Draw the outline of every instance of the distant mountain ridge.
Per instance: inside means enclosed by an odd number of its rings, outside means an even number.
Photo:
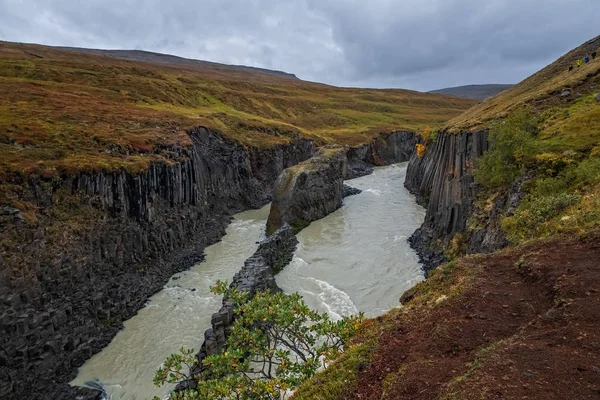
[[[282,71],[249,66],[225,64],[195,59],[191,59],[173,55],[153,52],[142,50],[122,50],[96,49],[73,47],[51,46],[57,49],[98,55],[102,55],[114,58],[126,60],[148,62],[178,66],[185,66],[198,67],[196,66],[208,67],[216,69],[263,73],[271,75],[293,79],[298,79],[296,75]]]
[[[494,96],[499,93],[510,88],[515,85],[509,84],[484,84],[480,85],[469,85],[445,88],[431,91],[428,93],[444,94],[466,99],[472,99],[481,101]]]

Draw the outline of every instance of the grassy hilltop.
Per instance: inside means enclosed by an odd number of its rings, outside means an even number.
[[[46,177],[89,170],[127,168],[134,171],[145,168],[151,160],[164,159],[164,148],[175,145],[190,145],[185,129],[201,125],[215,129],[245,145],[268,146],[289,141],[290,137],[298,135],[313,139],[320,143],[358,144],[366,142],[379,133],[399,129],[418,129],[428,124],[442,124],[475,103],[451,97],[404,90],[381,90],[341,88],[211,63],[194,63],[172,64],[142,62],[43,46],[0,42],[0,171],[0,177],[12,174],[37,174]]]

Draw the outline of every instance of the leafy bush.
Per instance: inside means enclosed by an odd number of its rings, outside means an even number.
[[[429,142],[432,132],[432,130],[430,126],[428,124],[424,129],[422,135],[421,135],[423,139],[424,142],[427,143]]]
[[[176,383],[183,380],[193,380],[198,383],[196,388],[169,395],[171,400],[229,399],[251,400],[266,399],[279,400],[316,373],[318,369],[327,367],[328,363],[344,351],[344,344],[355,334],[363,319],[362,315],[344,318],[338,321],[331,321],[326,313],[320,314],[308,308],[298,293],[290,295],[268,292],[258,293],[250,299],[247,294],[228,289],[226,283],[218,282],[213,291],[226,297],[237,304],[235,311],[237,316],[226,342],[225,350],[221,353],[207,357],[203,362],[206,370],[198,376],[192,377],[189,372],[196,361],[191,350],[181,349],[180,353],[171,355],[156,373],[154,383],[158,386],[168,383]]]
[[[417,143],[416,146],[417,155],[419,159],[423,158],[424,155],[426,150],[426,147],[422,144]]]
[[[490,189],[498,188],[509,184],[523,172],[524,168],[535,162],[536,150],[534,140],[538,133],[537,118],[527,111],[523,110],[514,113],[504,121],[495,124],[490,131],[489,138],[491,145],[491,149],[478,159],[475,175],[476,180]]]
[[[600,180],[600,157],[591,156],[579,163],[571,163],[557,176],[538,179],[536,183],[535,195],[545,196],[565,191],[569,189],[577,189]]]
[[[513,216],[505,218],[502,222],[502,227],[512,242],[517,242],[537,237],[541,226],[550,219],[557,216],[563,211],[580,200],[581,196],[577,194],[560,193],[553,195],[538,197],[529,196],[522,202]]]

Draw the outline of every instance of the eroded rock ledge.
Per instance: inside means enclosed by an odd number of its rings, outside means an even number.
[[[328,147],[319,149],[316,155],[310,159],[283,171],[276,183],[270,212],[267,222],[267,234],[271,234],[287,223],[297,232],[304,228],[311,222],[322,218],[341,207],[345,191],[343,182],[346,175],[347,159],[343,147]]]

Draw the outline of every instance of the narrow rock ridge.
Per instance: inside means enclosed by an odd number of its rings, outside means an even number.
[[[275,292],[280,291],[275,281],[274,275],[283,269],[292,259],[298,243],[293,229],[287,223],[261,242],[255,253],[245,261],[244,265],[234,277],[230,287],[242,292],[247,292],[251,297],[258,292],[270,291]],[[195,376],[201,373],[204,369],[202,362],[208,356],[220,353],[223,349],[227,337],[235,320],[234,310],[235,304],[224,298],[222,308],[211,316],[211,327],[204,332],[204,341],[196,355],[198,362],[193,368],[191,375]],[[197,383],[193,380],[181,382],[175,390],[183,390],[189,387],[195,388]]]
[[[311,222],[322,218],[341,207],[345,191],[343,182],[346,175],[347,161],[346,154],[341,146],[322,148],[312,158],[283,171],[276,183],[273,193],[273,198],[270,212],[267,222],[267,234],[270,235],[284,225],[289,224],[297,233]]]

